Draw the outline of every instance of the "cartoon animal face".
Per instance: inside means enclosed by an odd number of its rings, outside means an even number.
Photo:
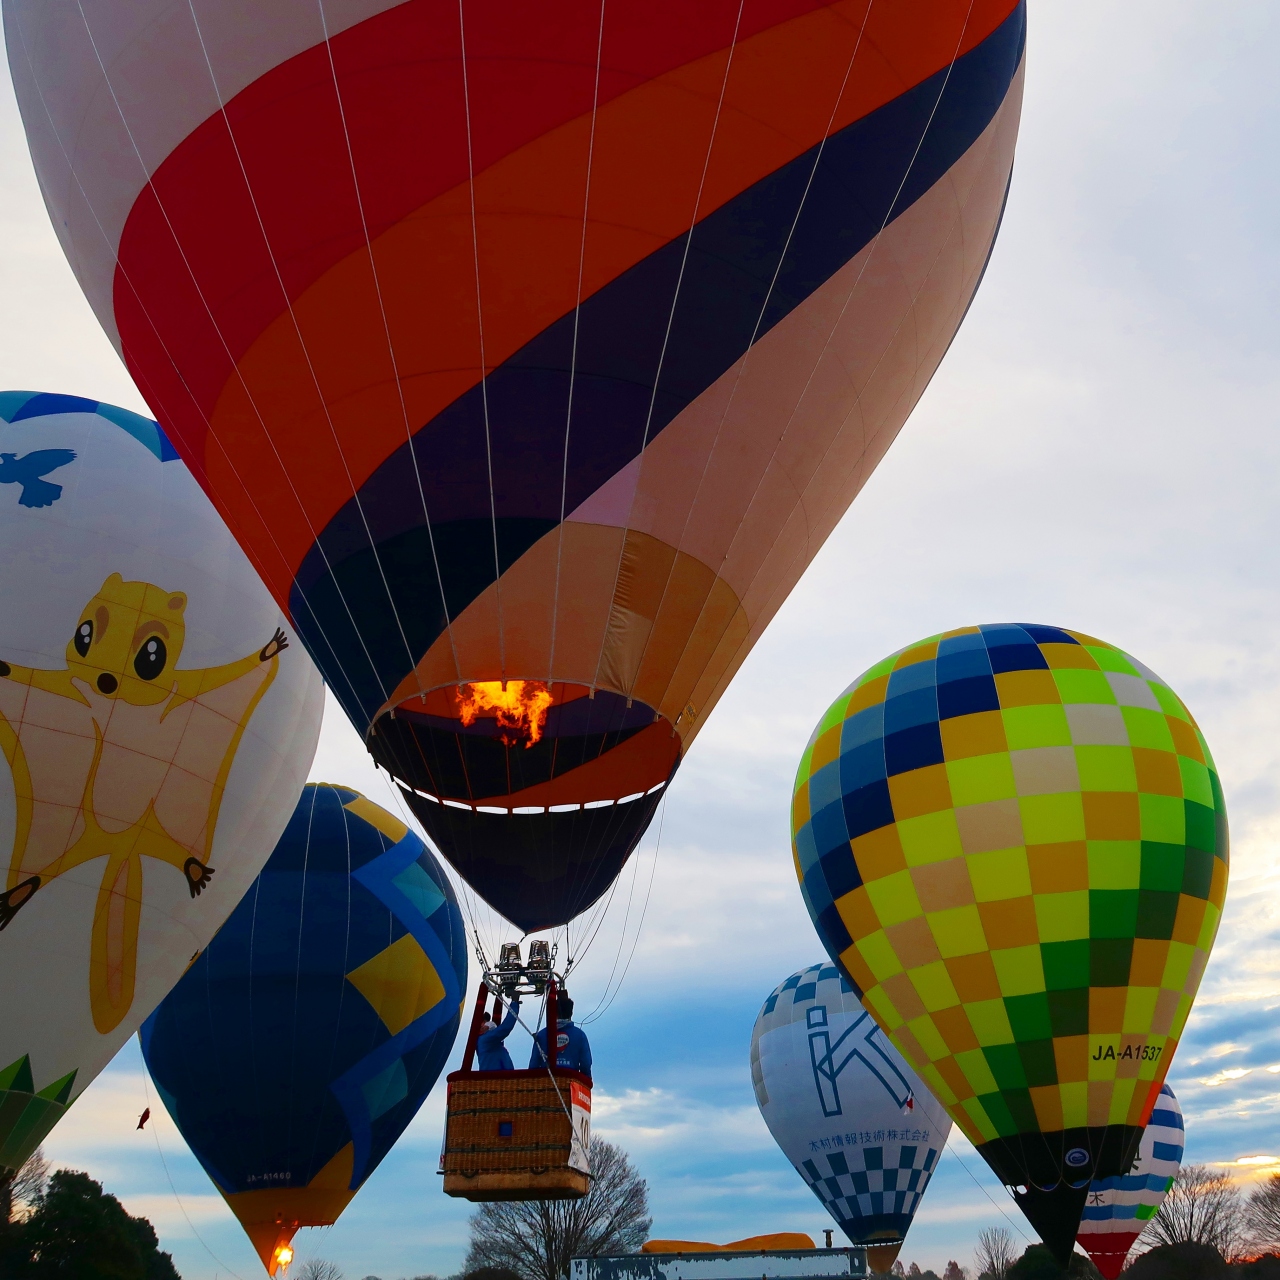
[[[109,576],[96,596],[85,606],[66,652],[69,671],[103,696],[121,699],[133,705],[155,705],[172,694],[174,670],[185,640],[184,612],[188,597],[182,592],[171,592],[145,582],[124,581],[118,572]]]

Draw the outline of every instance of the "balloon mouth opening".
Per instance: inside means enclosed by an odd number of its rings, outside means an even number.
[[[376,762],[411,792],[427,801],[458,808],[509,814],[541,814],[633,803],[662,789],[672,776],[682,751],[682,737],[667,717],[641,700],[581,683],[510,677],[506,680],[465,681],[407,694],[384,707],[370,728],[365,742]]]

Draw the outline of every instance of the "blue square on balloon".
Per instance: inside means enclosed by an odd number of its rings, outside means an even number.
[[[843,847],[830,852],[821,859],[822,870],[833,899],[837,899],[856,888],[862,883],[855,859],[847,842]]]
[[[847,798],[842,798],[813,814],[810,821],[813,831],[813,840],[820,855],[845,843],[850,839],[850,833],[847,829]]]
[[[935,662],[931,659],[909,665],[893,671],[888,680],[886,699],[892,698],[921,689],[930,688],[935,682]]]
[[[937,683],[941,685],[948,682],[973,676],[990,675],[991,668],[986,647],[981,647],[939,657],[937,664]]]
[[[801,884],[802,891],[806,898],[806,903],[811,914],[821,911],[833,901],[820,860],[805,874]]]
[[[885,704],[884,731],[886,735],[914,726],[936,721],[938,717],[937,690],[931,685],[927,688],[889,698]]]
[[[883,1149],[879,1147],[867,1147],[863,1151],[864,1168],[870,1171],[883,1169]]]
[[[882,701],[847,718],[842,724],[840,751],[844,752],[863,744],[879,740],[883,736],[884,716],[884,705]]]
[[[1041,669],[1048,669],[1048,663],[1038,646],[1032,643],[1010,644],[988,650],[993,672],[997,673]]]
[[[820,937],[829,953],[833,955],[840,955],[850,947],[853,941],[836,908],[833,904],[820,912],[816,918],[817,927]]]
[[[944,758],[939,726],[936,722],[910,728],[887,736],[885,740],[885,752],[887,769],[890,777],[916,769],[942,763]],[[851,837],[855,834],[850,828]]]
[[[1022,629],[1038,644],[1051,643],[1080,644],[1077,639],[1059,628],[1029,624],[1021,624]]]
[[[809,870],[818,860],[820,853],[818,849],[811,822],[807,822],[794,834],[796,853],[800,865],[801,875],[806,874]]]
[[[980,630],[959,635],[944,638],[938,644],[938,657],[950,656],[971,650],[985,651],[986,643]]]
[[[887,777],[883,740],[878,739],[843,752],[838,761],[839,790],[842,795]]]
[[[989,673],[952,681],[939,686],[937,691],[939,718],[945,720],[985,711],[1000,710],[1000,705],[994,679]]]
[[[843,801],[843,819],[848,839],[853,839],[891,824],[895,821],[887,780],[882,780],[845,795]],[[828,847],[835,847],[833,842]]]
[[[816,812],[834,803],[838,803],[841,795],[845,789],[842,785],[842,763],[838,760],[826,765],[812,774],[808,783],[810,812]]]

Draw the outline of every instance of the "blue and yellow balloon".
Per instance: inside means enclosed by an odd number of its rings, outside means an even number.
[[[440,1074],[457,1034],[467,967],[464,927],[452,888],[422,841],[399,820],[351,788],[309,783],[268,864],[227,923],[141,1030],[143,1051],[152,1078],[179,1130],[246,1230],[270,1275],[290,1258],[290,1240],[299,1227],[332,1224],[411,1121]]]

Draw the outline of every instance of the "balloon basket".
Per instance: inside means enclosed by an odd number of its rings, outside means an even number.
[[[445,1194],[477,1202],[498,1201],[579,1199],[587,1194],[591,1184],[585,1155],[589,1147],[591,1078],[573,1070],[558,1068],[552,1073],[545,1069],[488,1072],[460,1071],[448,1075],[447,1114],[441,1165]]]

